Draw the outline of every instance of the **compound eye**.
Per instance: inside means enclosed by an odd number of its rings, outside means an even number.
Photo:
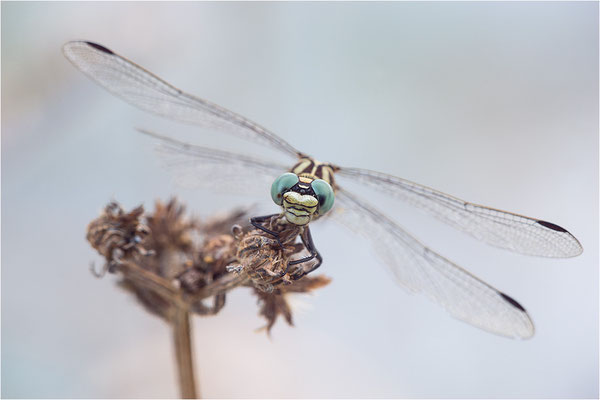
[[[283,194],[291,189],[295,185],[300,181],[298,177],[295,173],[288,172],[278,177],[273,183],[271,187],[271,196],[274,202],[278,205],[282,205],[283,201]]]
[[[325,181],[321,179],[317,179],[312,182],[311,186],[315,193],[319,202],[318,212],[321,216],[331,209],[334,203],[334,193],[332,187]]]

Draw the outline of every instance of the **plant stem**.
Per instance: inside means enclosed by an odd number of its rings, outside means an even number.
[[[195,385],[191,337],[190,314],[183,308],[175,306],[172,323],[173,335],[174,340],[180,391],[181,398],[188,399],[200,398]]]

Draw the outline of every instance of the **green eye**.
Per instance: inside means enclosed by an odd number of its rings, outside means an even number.
[[[296,174],[288,172],[278,177],[273,183],[271,187],[271,196],[274,202],[278,205],[282,205],[283,201],[283,194],[297,184],[299,180],[298,176]]]
[[[329,184],[325,181],[321,179],[316,179],[311,184],[312,188],[317,196],[319,203],[318,212],[321,216],[331,209],[334,203],[334,194],[333,190]]]

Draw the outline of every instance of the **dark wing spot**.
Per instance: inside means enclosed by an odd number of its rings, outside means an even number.
[[[86,42],[87,44],[96,49],[102,52],[109,54],[114,54],[112,51],[101,45],[91,42]]]
[[[546,221],[538,220],[537,223],[545,227],[553,230],[559,232],[568,232],[568,231],[561,227],[557,225]]]
[[[505,300],[509,303],[516,308],[517,308],[523,312],[526,312],[526,310],[515,300],[509,296],[501,292],[498,292],[502,297]]]

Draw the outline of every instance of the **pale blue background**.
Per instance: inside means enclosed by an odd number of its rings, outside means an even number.
[[[424,242],[515,298],[529,310],[538,330],[532,340],[520,342],[494,336],[448,317],[442,309],[421,297],[404,294],[389,278],[362,240],[330,223],[316,223],[312,232],[325,261],[321,271],[334,279],[332,285],[303,300],[294,329],[278,322],[271,339],[253,330],[262,325],[254,299],[246,289],[233,292],[219,317],[194,319],[196,354],[201,392],[208,397],[598,397],[598,3],[592,3],[204,3],[2,3],[2,397],[171,397],[177,394],[167,325],[142,311],[132,298],[115,287],[113,276],[98,281],[89,274],[88,264],[100,259],[84,240],[85,226],[112,197],[129,207],[178,194],[197,215],[209,215],[245,202],[259,202],[273,211],[268,195],[235,197],[179,188],[157,162],[150,140],[132,129],[138,125],[210,145],[267,155],[261,148],[149,116],[112,97],[87,80],[62,57],[60,46],[71,39],[95,40],[128,57],[179,86],[258,121],[307,152],[328,161],[389,172],[475,202],[542,218],[566,227],[580,239],[586,251],[579,258],[563,260],[530,258],[485,246],[409,208],[376,196],[372,199]]]

